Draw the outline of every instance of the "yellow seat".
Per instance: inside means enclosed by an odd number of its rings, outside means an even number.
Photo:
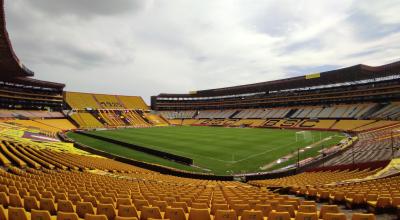
[[[328,199],[329,199],[330,193],[330,192],[326,190],[322,190],[320,191],[319,191],[317,195],[318,199],[318,201],[322,201]]]
[[[116,215],[116,212],[113,205],[111,204],[104,204],[100,203],[99,205],[98,203],[96,215],[104,215],[110,220],[114,219]]]
[[[138,220],[138,218],[136,217],[125,217],[117,216],[116,215],[115,220]]]
[[[395,196],[397,197],[392,197],[392,202],[391,200],[392,206],[392,207],[397,208],[399,205],[400,207],[400,197]]]
[[[259,210],[255,211],[248,210],[244,210],[242,213],[241,218],[241,220],[263,220],[263,212]]]
[[[172,220],[186,220],[185,212],[184,212],[182,208],[173,208],[167,207],[165,213],[164,218]]]
[[[111,197],[102,197],[99,199],[99,203],[104,204],[110,204],[114,205],[114,199]]]
[[[226,204],[212,204],[211,209],[211,215],[215,215],[216,211],[219,210],[229,210],[229,206]]]
[[[0,192],[0,204],[3,205],[4,208],[7,208],[9,204],[9,198],[5,192]]]
[[[354,206],[361,205],[365,203],[365,198],[364,194],[356,193],[358,194],[355,194],[350,197],[345,199],[346,203],[346,207],[351,208]]]
[[[27,220],[29,219],[26,212],[25,212],[24,208],[18,207],[9,207],[8,210],[8,220]]]
[[[137,210],[142,211],[142,207],[147,206],[149,206],[149,204],[147,200],[143,200],[135,199],[134,202],[134,204]]]
[[[165,202],[166,201],[169,206],[171,206],[173,202],[176,202],[176,199],[173,197],[165,197],[163,198]]]
[[[233,210],[217,210],[214,217],[214,220],[236,220],[238,219],[235,211]]]
[[[79,194],[71,194],[69,195],[68,196],[68,200],[72,202],[73,205],[75,205],[78,203],[76,202],[81,202],[82,200]]]
[[[315,203],[317,202],[313,201],[302,200],[300,203],[300,205],[314,205],[314,206],[317,204]]]
[[[329,197],[330,203],[334,203],[341,202],[345,200],[345,193],[340,191],[336,192],[333,192]]]
[[[302,212],[298,212],[296,215],[295,220],[318,220],[318,216],[317,212],[311,213],[313,212],[306,213]]]
[[[368,201],[367,204],[372,207],[375,208],[381,208],[381,209],[385,208],[389,208],[391,205],[391,198],[389,197],[380,197],[376,200],[378,201]]]
[[[106,197],[109,197],[113,199],[114,203],[116,201],[116,197],[114,193],[104,193],[105,198]]]
[[[161,212],[165,212],[166,209],[168,205],[166,201],[162,201],[156,200],[154,201],[153,202],[153,206],[155,206],[159,208]]]
[[[52,192],[50,191],[45,191],[41,192],[41,198],[48,198],[53,199],[54,197]]]
[[[76,205],[76,212],[80,218],[84,218],[87,213],[91,214],[95,214],[93,204],[89,202],[80,202],[78,201]]]
[[[109,220],[106,215],[102,214],[96,214],[98,215],[92,214],[86,214],[84,219],[87,220]]]
[[[291,205],[278,205],[276,209],[277,212],[288,212],[290,214],[291,218],[294,218],[295,216],[295,211],[293,206]]]
[[[317,207],[314,205],[300,205],[298,209],[298,212],[308,213],[312,213],[317,212]]]
[[[158,207],[153,207],[143,206],[142,209],[140,217],[140,220],[148,220],[146,219],[150,218],[162,219],[161,213]]]
[[[271,205],[263,204],[256,204],[255,209],[255,210],[259,210],[262,211],[264,217],[268,217],[269,213],[273,210],[272,209]]]
[[[68,200],[59,200],[57,204],[58,204],[57,209],[57,211],[66,212],[75,212],[72,202]]]
[[[336,205],[322,205],[320,210],[319,217],[320,219],[324,219],[325,218],[324,216],[328,213],[340,213],[339,207]]]
[[[283,200],[282,205],[292,205],[296,211],[298,208],[298,202],[296,201],[287,200],[289,201],[284,201]]]
[[[60,193],[56,192],[54,198],[56,203],[57,201],[57,204],[59,200],[67,200],[67,197],[65,193]]]
[[[269,213],[268,220],[290,220],[291,218],[289,213],[287,212],[281,212],[273,211]]]
[[[17,189],[19,190],[19,195],[22,197],[20,198],[24,198],[24,197],[29,195],[28,190],[25,188],[19,188],[21,189]]]
[[[41,197],[39,192],[36,190],[29,190],[29,195],[31,196],[33,196],[37,199],[35,200],[40,200]]]
[[[131,205],[120,205],[118,208],[118,216],[123,217],[136,217],[138,218],[137,210],[136,210],[135,206]]]
[[[116,205],[117,210],[119,206],[120,205],[132,205],[132,203],[131,199],[127,198],[117,198]]]
[[[49,198],[41,198],[40,201],[40,210],[45,210],[49,211],[51,215],[55,215],[57,213],[53,199]]]
[[[79,218],[77,214],[76,213],[66,212],[58,211],[57,214],[57,220],[78,220]]]
[[[211,220],[210,214],[208,210],[209,209],[203,209],[191,208],[190,212],[189,213],[189,220]]]
[[[181,197],[179,201],[180,202],[184,202],[189,206],[191,206],[192,200],[191,198],[183,198]]]
[[[50,211],[44,210],[38,210],[32,209],[31,212],[31,220],[51,220],[51,216],[49,212]]]
[[[26,211],[31,211],[33,209],[37,209],[35,210],[39,209],[38,201],[37,201],[36,197],[32,196],[25,196],[24,199],[24,207]]]
[[[0,220],[7,220],[7,216],[8,217],[4,208],[1,204],[0,207]]]
[[[343,213],[326,213],[324,216],[323,220],[347,220],[347,218],[345,214]]]
[[[248,200],[248,204],[250,205],[251,209],[254,209],[256,205],[261,203],[261,201],[259,200]]]
[[[233,209],[234,209],[237,215],[237,216],[241,216],[241,215],[244,210],[251,210],[251,208],[249,204],[235,204],[234,206],[233,204]]]
[[[173,202],[171,206],[171,207],[176,208],[182,208],[186,214],[187,212],[188,214],[188,207],[186,202]]]
[[[200,203],[201,204],[202,203],[207,205],[208,208],[209,206],[209,199],[196,199],[194,203]],[[193,207],[193,202],[192,205]]]
[[[9,206],[16,207],[23,207],[23,203],[21,198],[20,195],[16,194],[10,194],[9,197]]]
[[[97,207],[97,202],[98,204],[96,197],[92,196],[85,195],[87,196],[83,196],[83,200],[84,202],[88,202],[92,203],[93,207]]]
[[[9,195],[9,191],[7,186],[5,185],[0,185],[0,193],[3,192],[7,195],[8,193]]]
[[[205,203],[203,203],[193,202],[191,206],[191,208],[202,209],[208,209],[208,205]]]

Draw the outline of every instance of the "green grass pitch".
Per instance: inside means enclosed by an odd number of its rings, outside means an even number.
[[[301,137],[296,143],[296,133],[300,130],[291,130],[251,128],[196,127],[183,126],[181,127],[161,127],[111,130],[103,131],[92,131],[92,133],[130,143],[172,153],[183,156],[193,158],[195,167],[190,167],[160,158],[117,145],[97,140],[89,137],[74,133],[69,133],[68,135],[79,142],[104,151],[142,161],[159,164],[184,170],[193,171],[210,172],[218,175],[222,175],[266,171],[259,168],[291,153],[297,152],[297,148],[303,148],[328,137],[333,137],[328,140],[322,141],[310,150],[300,154],[301,159],[317,155],[319,150],[323,147],[328,147],[338,143],[345,137],[338,132],[312,131],[312,137],[305,140]],[[288,162],[272,167],[277,168],[288,164]],[[296,157],[289,162],[294,162]]]

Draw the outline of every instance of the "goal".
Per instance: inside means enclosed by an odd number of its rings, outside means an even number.
[[[301,141],[309,142],[313,142],[313,138],[312,133],[311,131],[298,131],[300,132],[296,132],[295,135],[296,142]]]

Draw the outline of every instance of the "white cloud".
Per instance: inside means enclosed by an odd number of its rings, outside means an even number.
[[[143,1],[119,0],[110,5],[108,0],[96,1],[96,6],[90,6],[93,1],[85,0],[85,5],[80,5],[80,1],[60,0],[56,1],[38,0],[40,4],[27,0],[6,0],[6,14],[11,39],[17,54],[28,67],[36,72],[36,77],[41,79],[67,83],[67,90],[132,95],[141,95],[148,101],[150,96],[160,93],[183,93],[188,91],[237,85],[277,79],[300,74],[363,63],[377,65],[397,60],[400,49],[400,13],[400,5],[391,1],[255,1],[175,0]]]

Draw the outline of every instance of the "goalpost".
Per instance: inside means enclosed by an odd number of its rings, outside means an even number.
[[[295,135],[296,142],[301,141],[310,142],[314,142],[312,132],[310,131],[298,131],[300,132],[296,132]]]

